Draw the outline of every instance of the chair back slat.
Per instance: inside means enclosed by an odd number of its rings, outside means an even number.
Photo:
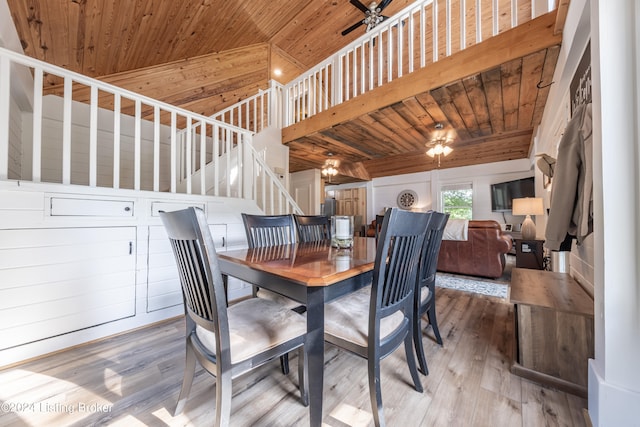
[[[393,305],[406,298],[414,284],[418,264],[415,259],[414,253],[420,248],[420,235],[414,235],[410,236],[395,236],[391,245],[387,265],[387,274],[382,303],[382,308]],[[414,280],[410,280],[413,276]]]
[[[254,215],[242,213],[242,216],[248,242],[250,248],[285,245],[295,243],[296,241],[296,231],[294,221],[292,215]]]
[[[202,262],[202,256],[199,251],[195,241],[189,240],[171,240],[171,244],[179,267],[180,276],[187,307],[194,313],[206,320],[213,321],[213,309],[212,305],[213,297],[210,293],[208,286],[204,286],[207,282],[205,275],[204,266]]]
[[[294,215],[298,236],[300,242],[312,242],[324,240],[330,240],[331,235],[329,219],[327,216],[315,215]]]

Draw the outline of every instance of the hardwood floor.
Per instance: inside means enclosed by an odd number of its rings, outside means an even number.
[[[202,371],[198,371],[184,413],[177,417],[171,417],[181,384],[184,362],[183,319],[175,319],[154,326],[104,340],[0,371],[0,426],[76,425],[169,426],[205,426],[213,424],[215,407],[215,379]],[[583,410],[588,404],[584,399],[535,384],[510,373],[509,369],[513,340],[513,307],[504,300],[448,289],[438,289],[437,304],[440,328],[444,342],[442,348],[436,344],[430,327],[422,334],[430,373],[421,377],[425,391],[422,395],[412,388],[403,350],[399,349],[382,362],[382,389],[387,425],[395,426],[585,426]],[[308,410],[300,404],[297,386],[297,360],[294,356],[289,376],[281,375],[278,359],[234,381],[231,422],[233,426],[308,426]],[[325,374],[324,425],[336,427],[373,425],[368,394],[365,361],[327,344]]]

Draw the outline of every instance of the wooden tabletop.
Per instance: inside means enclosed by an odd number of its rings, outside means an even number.
[[[510,295],[510,302],[517,304],[523,304],[551,308],[563,312],[584,314],[593,316],[594,308],[594,302],[584,289],[567,273],[562,273],[522,268],[514,268],[512,273]]]
[[[237,250],[217,253],[219,258],[225,260],[248,266],[252,269],[278,275],[307,286],[327,286],[356,275],[372,270],[375,262],[376,248],[375,239],[364,237],[355,237],[353,247],[349,249],[341,249],[333,248],[328,241],[277,246],[273,247]]]

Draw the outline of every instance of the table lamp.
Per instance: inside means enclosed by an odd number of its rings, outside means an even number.
[[[533,198],[521,198],[513,199],[512,208],[512,214],[520,216],[522,215],[526,215],[526,217],[522,224],[521,232],[523,240],[534,240],[536,237],[536,228],[535,224],[531,218],[531,215],[541,215],[544,213],[543,200],[542,198]]]

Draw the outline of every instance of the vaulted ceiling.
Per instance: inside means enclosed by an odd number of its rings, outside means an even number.
[[[343,37],[341,31],[362,19],[363,13],[347,0],[233,0],[184,0],[180,1],[134,0],[7,0],[25,54],[208,116],[266,87],[271,78],[285,83],[346,45],[364,32],[363,26]],[[450,58],[448,70],[438,69],[398,83],[412,90],[395,90],[393,96],[376,95],[370,101],[358,101],[371,107],[364,110],[348,102],[332,120],[321,117],[283,131],[283,138],[290,148],[290,168],[292,172],[321,167],[330,151],[343,163],[336,183],[432,169],[438,165],[424,155],[424,144],[432,138],[435,123],[441,123],[454,139],[456,148],[440,167],[450,167],[527,157],[534,128],[540,120],[559,50],[558,30],[562,28],[568,0],[562,0],[550,26],[546,21],[527,37],[526,32],[503,44],[473,46],[460,60]],[[413,2],[409,0],[393,0],[383,12],[391,16]],[[60,82],[52,78],[44,83],[54,93]],[[535,46],[528,49],[513,49],[512,43]],[[476,60],[490,55],[494,60]],[[275,68],[283,72],[279,77],[274,74]],[[541,27],[550,35],[539,35]],[[511,53],[498,55],[496,49]],[[525,18],[530,11],[520,10]],[[544,43],[534,41],[544,36]],[[493,0],[480,0],[491,5]]]
[[[257,63],[255,69],[244,63],[241,68],[231,67],[238,76],[261,70],[264,79],[271,78],[272,69],[280,68],[285,74],[277,80],[287,82],[332,54],[362,34],[363,30],[353,32],[346,36],[341,35],[342,30],[363,18],[363,13],[347,0],[270,0],[266,1],[244,0],[188,0],[174,1],[140,0],[7,0],[24,52],[28,55],[92,77],[102,77],[142,70],[204,56],[211,57],[210,72],[215,72],[216,66],[225,66],[229,58],[242,56],[245,48],[256,45],[264,45],[267,55],[250,50],[247,56],[254,57]],[[411,4],[412,0],[393,0],[385,10],[385,14],[392,15]],[[269,69],[261,62],[265,56],[270,63]],[[178,82],[182,76],[175,76]]]

